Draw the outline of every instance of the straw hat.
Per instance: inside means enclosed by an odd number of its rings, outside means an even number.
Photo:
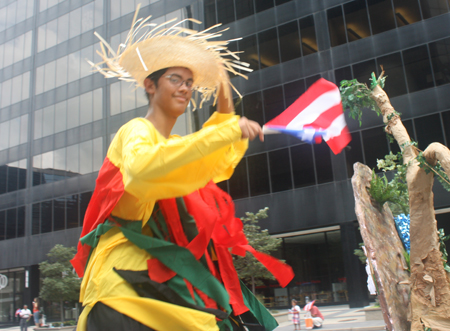
[[[217,92],[224,83],[230,84],[235,91],[239,93],[230,82],[225,70],[246,78],[246,76],[235,70],[239,69],[251,72],[247,63],[240,62],[236,52],[231,52],[226,47],[229,41],[212,41],[211,39],[219,37],[224,30],[213,33],[209,32],[221,24],[216,25],[203,31],[198,31],[181,27],[180,24],[186,21],[190,21],[198,24],[202,23],[194,19],[186,19],[172,25],[176,18],[161,24],[147,23],[151,16],[144,19],[136,20],[139,9],[139,5],[134,16],[132,25],[125,42],[121,44],[116,53],[102,37],[95,32],[96,36],[100,39],[101,52],[97,51],[104,61],[95,64],[89,61],[94,70],[100,72],[107,78],[115,77],[127,81],[133,82],[138,86],[144,88],[144,80],[150,74],[161,69],[171,67],[185,67],[192,70],[195,88],[201,96],[200,106],[212,96],[217,97]],[[225,96],[231,101],[231,96]]]

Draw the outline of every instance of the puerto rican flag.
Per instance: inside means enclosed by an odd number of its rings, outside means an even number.
[[[264,125],[263,130],[265,134],[280,133],[290,134],[310,143],[319,143],[324,140],[335,154],[339,154],[346,145],[352,140],[346,124],[343,111],[339,89],[336,85],[322,78],[320,78],[303,94],[290,106],[281,114]]]
[[[313,301],[309,302],[306,306],[305,304],[304,311],[309,311],[311,310],[313,305],[314,305],[315,301],[314,299]]]

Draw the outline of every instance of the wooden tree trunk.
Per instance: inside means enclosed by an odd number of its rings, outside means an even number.
[[[60,310],[61,322],[64,322],[64,307],[63,302],[64,301],[60,300]]]
[[[411,251],[410,255],[411,271],[411,331],[424,330],[424,326],[430,328],[434,331],[443,330],[450,330],[450,286],[444,269],[440,251],[434,208],[432,187],[434,178],[432,174],[426,174],[424,170],[420,168],[416,159],[417,150],[409,144],[411,140],[406,130],[391,104],[387,95],[380,86],[375,86],[371,96],[376,102],[382,113],[387,132],[392,134],[398,143],[402,151],[404,163],[409,163],[406,177],[409,194],[410,216],[411,221],[410,228]],[[449,175],[450,153],[446,147],[436,143],[429,146],[424,153],[429,163],[434,164],[440,159],[445,170]]]

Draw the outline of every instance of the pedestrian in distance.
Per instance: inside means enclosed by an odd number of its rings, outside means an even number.
[[[34,298],[34,301],[32,302],[32,306],[34,322],[36,327],[39,327],[39,319],[40,309],[39,305],[38,298]]]
[[[20,331],[27,331],[28,325],[28,321],[30,320],[31,316],[31,311],[29,310],[27,305],[24,305],[19,314],[20,318]]]
[[[294,325],[294,330],[300,330],[301,328],[300,317],[300,313],[301,309],[300,308],[297,304],[297,301],[294,299],[291,301],[292,307],[289,311],[292,315],[292,321]]]

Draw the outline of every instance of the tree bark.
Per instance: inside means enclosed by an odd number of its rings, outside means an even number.
[[[64,322],[64,309],[63,302],[64,301],[60,300],[60,310],[61,322]]]
[[[432,173],[426,174],[424,170],[420,168],[416,157],[418,153],[416,148],[410,145],[411,140],[406,130],[391,104],[387,95],[380,86],[375,86],[371,96],[376,102],[382,113],[387,132],[392,134],[398,143],[402,151],[404,164],[409,163],[406,177],[409,194],[410,216],[410,232],[411,250],[410,254],[411,278],[411,331],[423,330],[426,326],[434,331],[445,330],[450,330],[450,286],[444,269],[439,246],[439,241],[435,217],[432,188],[434,177]],[[435,164],[438,159],[448,174],[450,169],[450,153],[447,147],[433,142],[425,151],[424,155],[430,164]]]

